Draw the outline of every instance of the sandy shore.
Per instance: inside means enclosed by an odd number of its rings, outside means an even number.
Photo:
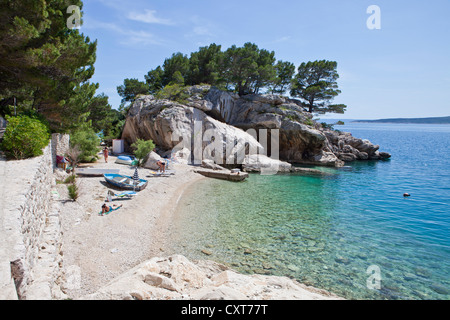
[[[77,270],[81,278],[81,285],[75,285],[67,290],[68,296],[74,299],[94,292],[116,277],[143,262],[155,256],[164,256],[164,245],[165,233],[171,222],[171,217],[183,192],[197,181],[206,178],[192,171],[194,167],[180,164],[174,164],[175,174],[167,177],[148,177],[150,170],[143,168],[139,169],[140,178],[147,178],[149,182],[147,187],[129,200],[113,198],[113,204],[124,205],[120,209],[104,216],[98,215],[105,200],[109,189],[116,193],[120,193],[105,182],[103,177],[91,177],[81,176],[77,178],[80,196],[76,202],[69,200],[66,184],[57,184],[62,215],[64,266],[66,270]],[[134,169],[126,165],[116,164],[114,156],[110,156],[106,164],[103,158],[93,164],[85,165],[100,168],[120,168],[120,174],[133,175]]]

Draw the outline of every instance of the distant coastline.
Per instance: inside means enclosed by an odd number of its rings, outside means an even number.
[[[389,119],[369,120],[353,120],[350,122],[367,123],[389,123],[410,124],[450,124],[450,116],[446,116],[448,117],[439,117],[417,118],[393,118]]]

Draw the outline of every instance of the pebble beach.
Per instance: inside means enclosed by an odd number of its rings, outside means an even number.
[[[61,183],[57,184],[57,193],[55,197],[61,205],[63,237],[64,267],[68,273],[75,271],[81,276],[81,283],[67,289],[67,293],[74,299],[94,292],[119,275],[139,264],[155,256],[164,256],[165,231],[170,224],[171,216],[183,192],[197,181],[205,178],[198,174],[193,172],[193,167],[181,164],[175,164],[171,169],[176,171],[174,175],[159,177],[150,176],[151,169],[139,168],[139,178],[149,179],[148,186],[130,199],[113,197],[112,204],[123,207],[106,215],[100,215],[101,207],[105,202],[109,189],[119,195],[120,191],[107,184],[103,177],[95,176],[78,176],[76,182],[79,188],[79,198],[74,202],[69,198],[66,185]],[[119,168],[121,174],[133,176],[134,168],[129,166],[115,163],[116,157],[110,156],[107,164],[102,156],[96,163],[80,165],[83,167],[108,168]],[[62,170],[58,170],[60,177],[64,177]]]

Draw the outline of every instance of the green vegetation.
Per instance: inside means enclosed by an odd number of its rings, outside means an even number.
[[[74,174],[69,175],[64,181],[64,184],[71,184],[75,183],[76,179],[76,175]]]
[[[79,190],[77,185],[74,181],[74,183],[72,183],[67,186],[69,198],[74,201],[76,201],[78,199],[79,195]]]
[[[291,92],[291,96],[300,98],[304,103],[310,113],[324,114],[327,113],[345,113],[346,105],[341,104],[333,105],[329,103],[342,91],[338,90],[337,80],[339,76],[337,72],[337,63],[334,61],[321,60],[318,61],[303,63],[298,67],[298,71],[292,82]]]
[[[8,123],[1,146],[2,149],[9,158],[19,159],[23,159],[42,155],[42,149],[46,147],[49,142],[50,135],[49,134],[48,127],[41,121],[35,117],[31,117],[24,115],[15,117],[5,116]]]
[[[122,98],[122,103],[127,102],[132,102],[138,95],[143,94],[148,94],[149,92],[148,86],[145,83],[141,82],[137,79],[125,79],[124,84],[118,87],[117,88],[118,93]]]
[[[130,146],[134,149],[134,154],[138,160],[138,166],[141,166],[146,159],[150,152],[154,150],[155,146],[154,142],[151,140],[143,140],[139,139]]]
[[[121,131],[117,127],[123,124],[123,115],[110,106],[106,95],[96,93],[100,85],[89,82],[94,73],[97,43],[80,33],[79,29],[69,29],[66,24],[69,16],[67,9],[70,4],[83,8],[83,1],[49,0],[29,1],[21,0],[2,0],[1,8],[0,33],[0,116],[4,116],[38,114],[36,118],[47,124],[51,132],[72,132],[82,123],[90,119],[92,129],[97,132],[103,130],[105,136],[117,136]],[[24,152],[17,157],[27,157],[37,153]]]
[[[334,124],[329,124],[325,122],[322,122],[320,123],[323,128],[325,129],[334,130]]]
[[[97,160],[99,151],[100,139],[92,127],[89,121],[87,122],[71,132],[70,139],[70,146],[79,150],[77,161],[82,162],[93,162]]]
[[[185,87],[179,84],[174,83],[176,84],[171,84],[166,86],[162,89],[156,94],[156,98],[161,99],[167,99],[179,102],[180,103],[186,103],[189,96],[185,91]]]
[[[198,51],[191,53],[189,57],[179,52],[166,59],[163,64],[148,72],[144,82],[136,79],[125,79],[123,84],[117,88],[119,94],[122,98],[122,103],[133,102],[139,94],[154,94],[158,98],[164,98],[179,101],[185,101],[186,97],[181,97],[183,86],[197,85],[206,83],[217,88],[237,93],[241,96],[249,94],[268,93],[284,95],[289,89],[292,96],[300,99],[306,112],[314,113],[344,113],[346,106],[331,104],[332,99],[340,93],[336,81],[339,77],[336,70],[337,62],[325,60],[303,63],[299,67],[295,76],[295,65],[291,62],[276,60],[274,52],[259,48],[256,44],[248,42],[241,47],[234,45],[223,51],[220,45],[213,44],[204,47],[200,47]]]

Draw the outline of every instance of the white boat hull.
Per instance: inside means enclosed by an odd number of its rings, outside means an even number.
[[[106,174],[119,174],[120,169],[111,169],[91,168],[76,168],[75,171],[76,174],[81,175],[104,176],[102,175]]]

